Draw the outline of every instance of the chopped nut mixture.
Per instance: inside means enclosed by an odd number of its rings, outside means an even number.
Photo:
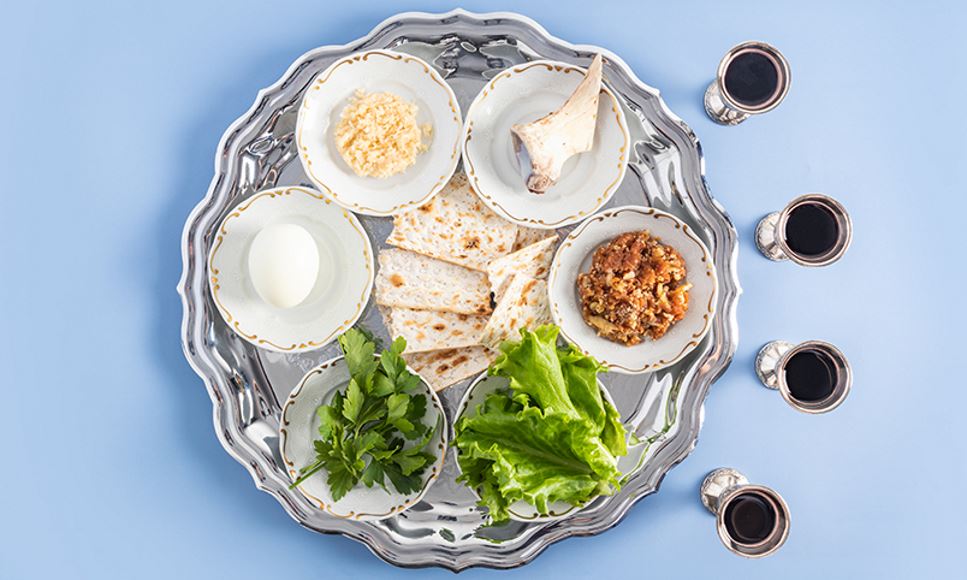
[[[639,344],[646,336],[654,340],[663,336],[673,324],[683,319],[688,308],[689,290],[691,286],[686,280],[685,262],[677,251],[644,231],[623,233],[595,251],[589,272],[578,274],[577,283],[584,319],[602,337],[627,345]]]

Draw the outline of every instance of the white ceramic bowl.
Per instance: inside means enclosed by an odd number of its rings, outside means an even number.
[[[512,125],[534,121],[559,108],[573,92],[584,77],[585,69],[561,62],[539,60],[515,66],[503,71],[486,84],[468,109],[463,139],[464,166],[471,185],[484,202],[498,214],[519,225],[536,228],[551,229],[574,223],[592,214],[607,202],[621,183],[627,168],[630,140],[629,132],[618,99],[602,84],[593,149],[570,158],[564,166],[561,177],[546,193],[538,195],[527,191],[524,177],[518,165],[510,130]]]
[[[711,254],[689,226],[674,216],[656,209],[636,206],[625,206],[604,211],[588,219],[573,230],[561,244],[552,263],[548,279],[549,299],[553,320],[561,329],[561,336],[617,373],[636,374],[654,371],[675,364],[695,348],[710,329],[715,310],[717,280]],[[578,274],[589,270],[594,250],[623,233],[646,230],[678,251],[685,261],[688,282],[692,284],[689,294],[689,308],[684,318],[675,324],[658,341],[646,340],[634,346],[626,346],[601,337],[583,319],[576,282]]]
[[[458,102],[452,90],[432,66],[415,56],[383,50],[373,50],[352,55],[338,60],[318,76],[306,90],[297,119],[296,136],[299,158],[308,177],[325,195],[354,212],[377,216],[391,215],[426,203],[449,181],[459,162],[462,118]],[[428,150],[418,155],[415,164],[399,174],[384,179],[358,176],[344,161],[337,150],[334,136],[342,111],[359,89],[369,92],[390,92],[418,106],[417,122],[421,125],[429,123],[432,127]]]
[[[509,385],[508,379],[502,377],[490,376],[485,372],[473,381],[464,394],[455,414],[454,426],[466,412],[474,412],[478,405],[482,404],[488,395],[500,389],[507,389]],[[585,505],[577,505],[559,501],[548,504],[548,514],[542,514],[532,505],[519,499],[508,507],[510,519],[523,522],[547,522],[564,518],[582,509]],[[618,468],[623,476],[621,481],[625,481],[643,465],[642,461],[648,445],[640,444],[633,445],[629,440],[627,455],[618,458]],[[599,381],[599,385],[603,398],[613,405],[616,405],[606,387]],[[472,489],[473,493],[479,498],[478,490]]]
[[[209,257],[209,288],[217,309],[230,328],[247,341],[259,347],[282,352],[307,351],[325,346],[338,334],[352,326],[362,313],[369,299],[374,279],[374,258],[370,240],[356,217],[313,190],[301,187],[283,187],[261,191],[233,208],[218,229]],[[264,227],[277,224],[293,224],[303,227],[316,241],[320,261],[319,277],[307,298],[295,307],[282,309],[265,302],[258,294],[249,277],[248,252],[254,238]]]
[[[434,391],[422,380],[424,396],[428,399],[423,420],[425,424],[436,425],[437,429],[427,448],[438,459],[423,472],[423,484],[418,492],[410,494],[400,494],[387,479],[386,484],[389,493],[378,485],[368,488],[360,482],[338,501],[334,501],[327,481],[327,472],[323,469],[301,483],[298,488],[303,495],[328,514],[338,518],[362,521],[379,520],[399,514],[420,501],[442,470],[446,453],[448,429],[442,404]],[[349,372],[343,356],[319,364],[308,372],[289,396],[283,408],[280,426],[280,453],[292,482],[298,477],[298,471],[315,460],[313,441],[318,438],[319,422],[316,411],[319,406],[330,402],[335,393],[346,388],[349,380]]]

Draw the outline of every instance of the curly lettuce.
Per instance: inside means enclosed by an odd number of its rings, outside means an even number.
[[[572,346],[557,346],[558,328],[549,324],[532,331],[522,330],[520,342],[505,342],[500,346],[502,353],[490,368],[490,374],[508,378],[509,388],[492,393],[472,413],[468,413],[456,423],[454,440],[462,473],[459,480],[479,491],[481,506],[488,509],[492,523],[498,524],[509,519],[508,507],[520,499],[532,505],[542,514],[547,514],[549,504],[558,501],[581,505],[600,495],[609,495],[619,488],[620,473],[617,467],[617,457],[626,454],[626,431],[615,408],[602,397],[596,376],[606,368],[592,358],[584,355]]]

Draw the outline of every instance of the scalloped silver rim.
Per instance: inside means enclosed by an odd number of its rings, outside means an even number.
[[[215,174],[205,197],[189,214],[182,236],[183,273],[177,289],[183,303],[182,343],[187,361],[204,382],[213,403],[213,420],[217,437],[226,451],[249,471],[257,487],[275,497],[298,523],[321,533],[340,533],[364,544],[377,556],[392,564],[404,567],[442,566],[456,572],[470,567],[513,568],[530,562],[548,546],[567,537],[593,535],[615,526],[636,502],[658,490],[665,475],[695,448],[703,417],[703,402],[710,385],[728,368],[738,343],[737,304],[741,290],[736,269],[738,250],[737,233],[723,207],[710,196],[705,178],[704,157],[697,137],[685,123],[667,108],[658,91],[642,82],[619,57],[605,49],[590,45],[572,44],[549,34],[541,25],[526,16],[509,12],[475,13],[460,9],[444,13],[404,12],[384,20],[368,34],[347,44],[318,47],[300,56],[273,86],[260,90],[252,107],[229,126],[219,142],[214,162]],[[710,225],[715,241],[713,254],[720,280],[720,305],[714,325],[714,343],[701,362],[703,373],[696,373],[679,404],[682,409],[680,420],[684,428],[661,445],[649,462],[661,467],[628,483],[634,486],[633,493],[611,502],[608,510],[595,519],[581,518],[580,514],[549,526],[510,552],[496,544],[451,551],[444,544],[431,551],[422,546],[383,543],[372,529],[336,523],[328,530],[303,522],[286,486],[269,478],[264,469],[265,459],[247,441],[231,415],[236,411],[225,404],[229,387],[210,354],[197,347],[204,335],[195,333],[193,327],[200,328],[198,312],[205,304],[195,294],[204,289],[206,251],[191,251],[196,243],[204,250],[204,232],[197,232],[198,220],[226,191],[225,177],[232,162],[230,152],[235,134],[251,119],[307,60],[359,48],[391,28],[400,28],[405,20],[446,23],[462,19],[483,27],[488,20],[499,20],[528,30],[559,49],[602,53],[634,88],[655,98],[657,107],[665,119],[658,119],[681,150],[684,174],[697,213]]]

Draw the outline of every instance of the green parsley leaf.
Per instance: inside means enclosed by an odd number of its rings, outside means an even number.
[[[318,455],[328,457],[332,450],[332,446],[328,442],[320,440],[316,440],[314,443],[314,448]]]
[[[395,382],[390,378],[384,374],[380,373],[376,373],[374,377],[373,386],[369,393],[375,397],[384,397],[394,392],[396,387]]]
[[[332,435],[337,423],[341,423],[341,419],[340,415],[333,406],[327,405],[322,405],[317,410],[317,415],[320,423],[318,429],[320,436],[323,441],[330,439]]]
[[[360,426],[381,418],[386,415],[386,407],[379,400],[368,399],[355,423]]]
[[[383,486],[384,479],[384,475],[382,467],[378,461],[371,461],[370,463],[362,473],[361,478],[362,483],[368,487],[372,487],[375,483]]]
[[[393,457],[393,461],[399,466],[403,475],[408,476],[418,469],[424,466],[427,462],[427,457],[422,454],[413,455],[399,454]]]
[[[397,419],[403,418],[406,414],[409,404],[410,397],[405,394],[392,394],[387,399],[387,406],[388,410],[387,419],[392,422]]]
[[[440,417],[437,423],[434,427],[425,426],[425,433],[422,440],[408,449],[402,451],[402,453],[412,455],[422,451],[433,437],[437,430],[442,427],[442,417]]]
[[[400,431],[409,439],[415,438],[418,435],[412,435],[415,431],[415,427],[411,422],[404,418],[401,417],[394,419],[388,421]]]
[[[369,452],[379,444],[384,442],[384,437],[379,433],[375,431],[369,431],[353,439],[353,445],[357,457],[362,457],[364,454]]]
[[[333,499],[337,501],[346,495],[354,486],[358,479],[345,462],[337,460],[326,461],[326,468],[328,471],[328,477],[327,482],[330,487]]]
[[[380,366],[387,377],[391,380],[396,381],[400,375],[405,371],[405,362],[399,354],[389,351],[383,351],[380,355]]]
[[[416,391],[421,387],[422,383],[418,375],[408,374],[404,376],[401,376],[397,382],[399,387],[397,391],[402,392],[412,393]]]
[[[410,403],[405,416],[408,420],[414,423],[420,423],[426,411],[426,405],[427,399],[423,396],[413,396],[408,398]]]
[[[422,483],[422,479],[419,474],[414,474],[407,476],[403,474],[399,466],[394,463],[388,463],[384,462],[382,466],[385,473],[395,488],[401,493],[407,494],[419,491]]]
[[[350,380],[346,393],[346,396],[343,409],[341,414],[349,421],[355,423],[363,404],[364,396],[355,378]]]
[[[417,391],[423,386],[420,378],[409,371],[402,356],[407,342],[398,337],[389,349],[376,355],[376,343],[370,333],[354,327],[339,338],[350,376],[346,389],[333,395],[331,402],[316,409],[319,438],[312,443],[317,456],[312,463],[304,467],[291,488],[324,469],[333,499],[338,501],[360,482],[367,487],[378,485],[388,491],[385,481],[389,481],[398,492],[408,494],[419,490],[423,485],[422,474],[437,459],[425,450],[439,425],[432,427],[423,423],[427,397]],[[406,448],[405,440],[417,440],[416,444]]]
[[[356,328],[352,328],[339,337],[338,341],[344,353],[346,362],[352,378],[356,378],[360,384],[366,382],[360,378],[373,374],[377,364],[373,357],[375,352],[375,342],[368,338],[365,333]]]

